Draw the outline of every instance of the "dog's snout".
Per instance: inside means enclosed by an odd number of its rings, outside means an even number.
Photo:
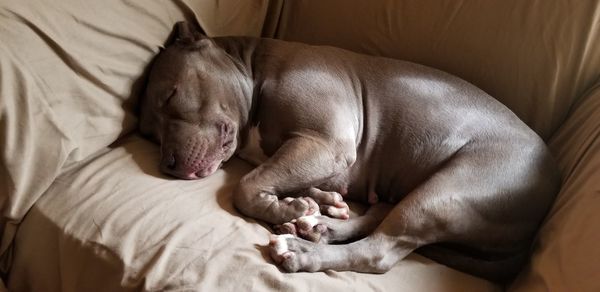
[[[205,160],[200,160],[196,159],[199,154],[195,153],[193,161],[188,158],[178,156],[176,153],[169,152],[165,152],[162,156],[160,165],[160,169],[163,173],[168,174],[172,176],[184,179],[196,179],[207,176],[216,170],[209,167],[204,164]]]
[[[186,171],[185,169],[181,169],[182,165],[178,164],[177,160],[174,155],[170,154],[163,157],[160,167],[162,172],[179,178],[188,179],[194,179],[198,178],[194,172],[195,171]]]

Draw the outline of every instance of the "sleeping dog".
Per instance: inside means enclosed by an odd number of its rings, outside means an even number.
[[[524,260],[536,231],[552,203],[559,186],[557,169],[544,142],[510,110],[481,90],[461,79],[434,69],[408,62],[359,54],[333,47],[316,46],[270,39],[239,37],[209,38],[189,24],[184,22],[176,24],[176,40],[158,55],[151,69],[141,108],[141,131],[161,144],[161,170],[182,179],[196,179],[210,175],[235,154],[258,166],[242,178],[234,192],[234,204],[242,214],[277,225],[276,229],[286,235],[272,236],[269,249],[273,260],[286,272],[332,270],[383,273],[414,250],[424,247],[423,253],[449,266],[492,279],[505,279],[515,273]],[[362,216],[349,218],[346,200],[365,202],[372,207]]]

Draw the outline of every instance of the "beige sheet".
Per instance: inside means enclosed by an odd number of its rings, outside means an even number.
[[[239,2],[234,0],[212,1],[193,0],[185,1],[124,1],[114,0],[92,1],[68,0],[61,1],[41,0],[16,1],[0,0],[0,220],[2,271],[8,270],[10,252],[9,247],[18,224],[24,215],[64,168],[85,158],[114,142],[117,138],[134,130],[136,126],[135,108],[139,96],[142,74],[170,33],[175,22],[184,19],[194,20],[197,15],[209,34],[233,34],[260,35],[269,0]]]
[[[565,186],[543,230],[531,265],[513,287],[522,290],[600,290],[594,276],[599,273],[597,197],[598,191],[600,106],[597,92],[576,107],[572,104],[600,75],[600,0],[537,2],[513,0],[484,2],[477,0],[370,1],[330,0],[277,1],[197,0],[182,1],[110,0],[97,1],[65,0],[0,1],[0,193],[1,269],[4,273],[14,263],[7,285],[14,291],[104,291],[202,288],[233,290],[376,290],[487,291],[498,287],[412,255],[384,276],[350,273],[282,274],[269,263],[260,246],[266,244],[268,230],[235,214],[231,206],[230,191],[237,178],[249,168],[239,161],[207,180],[194,182],[173,181],[156,174],[157,148],[135,136],[121,146],[106,148],[118,138],[131,133],[136,127],[135,105],[139,96],[144,69],[166,39],[176,21],[197,19],[210,35],[258,35],[262,32],[287,39],[332,44],[368,53],[408,59],[447,70],[477,84],[510,107],[547,139],[568,115],[570,109],[575,109],[551,144],[565,173]],[[21,219],[27,214],[13,249],[9,248]]]
[[[35,205],[22,224],[17,235],[13,266],[7,286],[12,291],[136,291],[141,288],[146,291],[177,290],[216,291],[493,291],[498,288],[483,280],[447,268],[413,254],[384,275],[362,274],[351,272],[332,272],[282,274],[269,260],[264,247],[267,243],[269,231],[265,227],[239,215],[232,206],[231,189],[243,173],[249,170],[249,166],[238,160],[231,161],[226,167],[207,179],[196,181],[183,181],[165,177],[158,172],[159,149],[151,143],[134,136],[119,146],[59,177],[49,190]]]

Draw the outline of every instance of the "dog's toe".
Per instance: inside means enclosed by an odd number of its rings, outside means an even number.
[[[271,257],[275,262],[275,263],[279,264],[283,262],[286,254],[290,253],[287,240],[289,238],[294,238],[294,236],[290,234],[285,234],[281,235],[271,235],[269,242],[269,249]]]
[[[299,235],[297,233],[296,225],[292,222],[288,222],[283,224],[273,226],[274,233],[277,234],[281,235],[282,234],[290,234],[295,236]]]
[[[338,219],[325,216],[303,216],[295,220],[296,235],[301,238],[315,243],[326,244],[347,239],[342,232],[341,235],[338,231],[342,224],[346,224],[348,221],[342,219]]]
[[[316,245],[313,243],[291,235],[287,234],[283,235],[271,236],[269,243],[270,249],[270,254],[275,263],[281,267],[285,272],[310,271],[314,271],[316,266],[313,260],[313,255]]]
[[[281,263],[280,262],[280,266],[284,271],[289,273],[298,272],[300,268],[300,264],[299,259],[296,253],[290,252],[288,252],[282,257],[283,259]]]
[[[320,208],[321,213],[324,215],[331,216],[329,217],[340,219],[349,219],[349,208],[346,202],[341,201],[343,202],[338,202],[334,205],[321,205]]]

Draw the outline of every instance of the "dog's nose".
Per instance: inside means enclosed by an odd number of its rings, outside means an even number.
[[[160,170],[164,173],[172,175],[177,177],[181,177],[180,176],[177,170],[177,163],[175,158],[173,154],[167,154],[162,157],[160,165]]]
[[[163,165],[166,169],[173,170],[174,170],[176,166],[176,162],[175,158],[173,154],[167,154],[163,160]]]

